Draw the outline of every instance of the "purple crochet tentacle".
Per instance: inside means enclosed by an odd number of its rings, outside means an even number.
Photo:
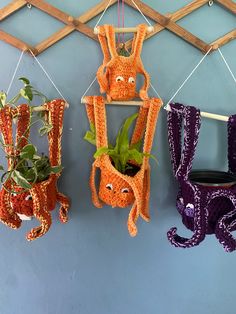
[[[197,245],[204,240],[206,234],[207,222],[207,211],[205,211],[203,205],[201,201],[205,199],[205,196],[201,193],[199,189],[195,188],[194,191],[194,201],[195,199],[194,208],[194,233],[192,237],[190,239],[182,237],[177,234],[177,228],[175,227],[170,229],[167,234],[168,239],[171,243],[173,245],[177,247],[188,248],[192,247]],[[194,188],[193,185],[192,188]]]
[[[177,180],[181,183],[189,186],[189,188],[193,190],[194,196],[194,235],[189,239],[177,235],[177,228],[171,228],[167,234],[168,239],[174,246],[186,248],[198,245],[205,237],[207,225],[207,215],[203,208],[201,205],[201,199],[204,199],[199,189],[195,186],[193,186],[189,180],[189,173],[191,170],[196,147],[198,140],[199,132],[201,123],[200,112],[198,109],[190,106],[184,106],[180,104],[171,104],[171,110],[168,114],[168,134],[172,164],[174,173]],[[183,150],[181,154],[181,135],[182,121],[184,121],[184,139]]]
[[[233,115],[229,117],[228,124],[228,160],[229,172],[233,174],[236,174],[236,115]]]
[[[183,105],[175,103],[176,104],[171,104],[170,106],[172,110],[167,113],[168,137],[171,160],[174,174],[175,176],[179,166],[181,158],[181,135],[182,121],[182,117]]]
[[[235,230],[236,222],[236,210],[234,209],[219,219],[216,225],[215,232],[217,238],[227,252],[231,252],[235,250],[236,248],[236,240],[230,232]],[[236,199],[236,198],[233,192],[227,191],[221,190],[223,191],[218,191],[213,194],[211,198],[211,200],[216,197],[227,197],[232,203],[234,207],[235,208],[236,208]]]
[[[171,110],[168,114],[168,138],[170,147],[170,151],[171,157],[174,173],[177,179],[186,181],[191,170],[196,147],[198,140],[199,133],[201,122],[200,111],[194,107],[190,106],[184,106],[180,104],[174,103],[176,104],[170,104]],[[184,144],[182,154],[181,151],[181,133],[182,121],[184,121]]]

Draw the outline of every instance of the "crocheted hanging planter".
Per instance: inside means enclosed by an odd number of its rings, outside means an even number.
[[[103,203],[111,206],[123,208],[132,205],[127,224],[130,235],[134,237],[137,233],[136,221],[140,215],[146,221],[150,221],[149,210],[150,182],[150,170],[149,159],[159,111],[161,107],[161,101],[158,99],[151,99],[144,101],[144,105],[140,108],[130,145],[134,147],[140,143],[144,134],[143,155],[142,162],[140,166],[135,163],[131,160],[128,160],[127,169],[122,172],[115,167],[115,163],[109,155],[111,149],[107,138],[107,127],[105,106],[105,102],[103,98],[99,96],[86,97],[86,104],[87,113],[90,124],[95,125],[96,133],[96,144],[98,151],[104,152],[95,159],[93,164],[90,179],[90,186],[92,193],[92,198],[93,204],[97,207],[102,207]],[[100,169],[100,178],[98,192],[95,180],[96,170]]]
[[[145,70],[141,58],[141,53],[143,42],[146,36],[147,26],[143,24],[137,25],[137,32],[133,38],[132,49],[129,56],[123,56],[118,54],[115,36],[114,26],[110,25],[99,26],[99,33],[98,37],[104,56],[103,64],[99,68],[97,72],[97,78],[100,88],[101,93],[106,93],[108,101],[115,100],[131,100],[138,96],[143,100],[148,99],[147,91],[150,84],[150,79],[149,75]],[[144,83],[138,94],[136,91],[136,78],[138,73],[144,75]]]
[[[7,174],[12,175],[7,177],[0,192],[0,221],[10,227],[16,229],[20,227],[22,221],[20,217],[24,215],[28,217],[32,216],[39,220],[40,226],[32,229],[27,235],[27,240],[31,241],[44,235],[50,228],[52,221],[50,211],[54,209],[58,201],[61,205],[59,212],[59,218],[64,224],[68,219],[69,199],[57,190],[57,181],[60,176],[61,170],[61,142],[65,104],[65,100],[57,99],[44,104],[45,118],[47,125],[51,125],[48,133],[49,153],[49,158],[37,156],[28,140],[31,126],[30,122],[31,118],[31,111],[30,106],[25,104],[15,107],[5,105],[0,111],[0,131],[2,134],[5,152],[8,157],[8,170]],[[12,121],[17,118],[18,120],[16,131],[16,144],[13,140],[13,130]],[[23,157],[31,153],[30,163],[34,164],[34,168],[24,163],[25,159]],[[35,174],[37,179],[30,181]],[[27,173],[27,180],[22,173]]]
[[[176,247],[189,248],[197,245],[202,242],[207,234],[215,234],[217,238],[227,252],[235,251],[236,247],[236,241],[231,232],[236,230],[236,129],[236,116],[230,116],[228,123],[228,158],[229,172],[213,171],[191,171],[194,156],[198,139],[201,122],[200,111],[194,107],[177,104],[171,104],[171,112],[168,113],[168,137],[172,164],[175,177],[178,180],[180,189],[177,198],[177,208],[182,217],[183,224],[189,229],[193,231],[193,235],[190,239],[179,236],[176,228],[170,229],[167,235],[170,242]],[[183,148],[181,144],[182,126],[184,124],[184,137]]]
[[[227,188],[231,187],[236,184],[236,176],[227,172],[220,171],[204,170],[194,170],[190,172],[189,177],[190,181],[196,184],[209,187],[218,187]]]

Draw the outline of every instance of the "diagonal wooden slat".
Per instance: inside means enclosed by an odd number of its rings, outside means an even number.
[[[181,19],[191,13],[195,10],[201,7],[210,1],[208,0],[195,0],[171,14],[166,14],[165,16],[175,22]],[[146,35],[146,39],[153,37],[155,35],[165,29],[165,27],[157,23],[157,24],[154,25],[154,31]],[[132,40],[128,40],[125,45],[128,50],[131,47],[132,41]]]
[[[161,14],[146,4],[145,4],[139,0],[135,0],[135,2],[142,12],[145,12],[146,16],[157,22],[167,29],[174,33],[185,40],[205,53],[210,49],[209,45],[182,27],[178,25],[169,18]],[[125,0],[126,3],[130,6],[134,8],[136,8],[136,7],[132,1],[133,0]]]
[[[35,48],[29,45],[16,37],[12,35],[7,33],[7,32],[0,30],[0,40],[1,40],[23,51],[26,51],[30,49],[34,52],[35,52]]]
[[[26,0],[16,0],[18,1],[14,1],[5,6],[4,8],[0,9],[0,21],[1,21],[9,16],[20,9],[27,4]]]
[[[212,41],[211,45],[213,48],[215,50],[220,47],[226,44],[235,39],[236,39],[236,29],[234,29],[234,30],[230,32],[219,38],[213,42]]]
[[[106,0],[103,0],[80,16],[76,18],[57,8],[43,0],[13,0],[12,2],[0,10],[0,21],[6,18],[29,3],[37,8],[62,22],[66,25],[62,28],[40,43],[34,48],[17,38],[3,31],[0,34],[0,39],[22,50],[31,49],[36,54],[42,53],[45,50],[73,32],[73,31],[77,31],[97,41],[97,36],[94,34],[93,29],[85,24],[99,14],[107,7],[108,3],[109,7],[115,4],[118,0],[111,0],[110,3]],[[147,35],[146,38],[147,39],[155,35],[164,29],[168,30],[175,34],[205,53],[207,51],[212,47],[212,51],[217,48],[235,39],[236,28],[210,44],[206,43],[187,30],[175,23],[182,18],[190,14],[204,5],[209,1],[207,0],[195,0],[189,3],[175,12],[170,14],[163,15],[146,4],[139,0],[135,0],[135,2],[145,15],[156,22],[154,26],[154,32]],[[215,4],[216,2],[234,14],[236,13],[236,4],[231,0],[215,0]],[[132,0],[125,0],[125,3],[136,10],[138,10]],[[125,44],[128,48],[130,45],[130,40]]]
[[[230,11],[235,14],[236,14],[236,3],[231,0],[217,0],[217,2]]]
[[[35,7],[46,13],[62,22],[66,24],[68,24],[70,15],[60,10],[52,5],[48,3],[43,0],[28,0],[27,2],[34,6]]]

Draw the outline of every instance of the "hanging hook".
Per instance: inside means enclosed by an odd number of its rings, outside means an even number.
[[[32,4],[28,2],[27,5],[28,9],[31,9],[32,8]]]
[[[210,7],[214,4],[214,0],[210,0],[208,3],[208,4]]]

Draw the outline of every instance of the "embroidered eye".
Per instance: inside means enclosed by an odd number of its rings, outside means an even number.
[[[12,198],[13,197],[17,195],[16,193],[11,193]]]
[[[133,77],[129,77],[128,82],[131,83],[135,83],[135,79]]]
[[[109,183],[109,184],[106,185],[106,188],[109,190],[113,190],[113,185]]]
[[[121,192],[124,193],[129,193],[129,188],[125,188],[121,189]]]
[[[27,195],[25,198],[26,201],[31,200],[32,200],[32,196],[31,195]]]
[[[124,78],[121,76],[117,76],[116,78],[116,82],[119,82],[124,81]]]

